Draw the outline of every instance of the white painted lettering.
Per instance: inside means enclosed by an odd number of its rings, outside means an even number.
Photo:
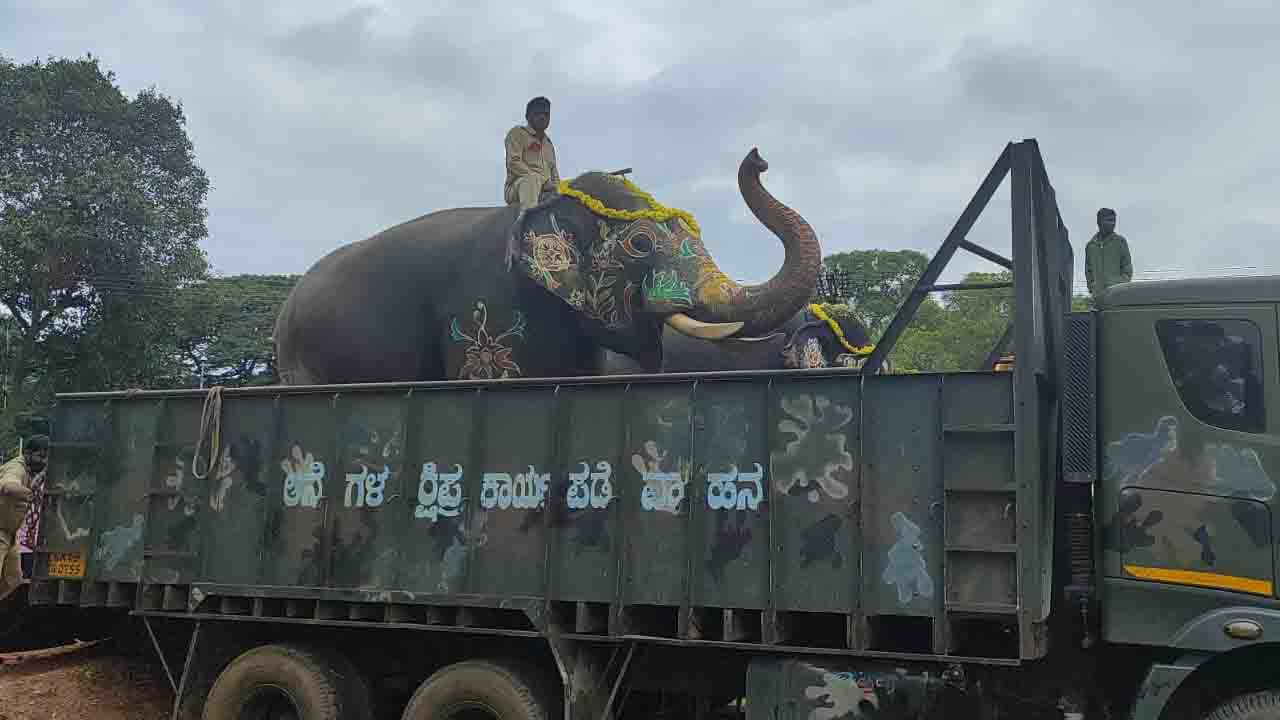
[[[361,471],[357,473],[348,473],[345,477],[347,484],[344,500],[345,507],[379,507],[383,503],[386,483],[391,471],[389,467],[385,467],[381,473],[372,473],[366,465],[361,465]]]
[[[708,481],[707,500],[709,507],[714,510],[758,510],[759,504],[763,497],[763,483],[764,469],[760,463],[754,463],[756,470],[752,472],[740,472],[736,465],[731,466],[730,472],[720,473],[708,473],[707,477]],[[753,486],[741,487],[738,483],[751,483]]]
[[[462,499],[461,479],[464,473],[461,465],[455,464],[453,473],[439,473],[435,462],[428,462],[423,464],[418,491],[418,503],[415,509],[415,518],[428,520],[433,523],[442,517],[455,517],[459,516]]]

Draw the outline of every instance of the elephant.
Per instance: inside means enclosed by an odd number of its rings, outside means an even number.
[[[754,147],[738,166],[738,188],[749,210],[785,245],[784,264],[769,281],[746,287],[726,277],[705,249],[697,222],[686,212],[662,205],[622,175],[591,171],[566,182],[535,207],[470,207],[435,211],[340,248],[323,257],[301,277],[280,309],[274,331],[281,382],[291,385],[602,375],[605,350],[628,356],[650,373],[661,368],[663,326],[708,341],[764,336],[789,320],[811,300],[820,268],[821,248],[816,234],[804,218],[769,194],[759,180],[768,165]]]
[[[846,306],[826,304],[808,306],[795,314],[768,337],[744,339],[729,338],[716,343],[672,333],[664,333],[662,372],[669,373],[750,370],[805,369],[828,367],[859,368],[869,355],[869,336],[863,324],[855,318]],[[605,361],[605,375],[632,374],[645,371],[632,358],[609,351]],[[881,372],[891,372],[886,359]],[[836,334],[833,322],[840,327],[840,335]]]

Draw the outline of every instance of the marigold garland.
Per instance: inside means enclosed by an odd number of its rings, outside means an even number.
[[[856,348],[847,341],[839,324],[817,304],[810,304],[809,309],[817,318],[825,322],[832,330],[842,347],[851,354],[860,355],[868,355],[874,351],[874,346],[870,345],[859,348]]]
[[[624,177],[616,178],[631,192],[645,201],[649,206],[648,210],[627,211],[607,207],[600,200],[571,187],[569,181],[563,179],[558,186],[558,192],[562,195],[575,198],[597,215],[620,220],[632,221],[642,219],[647,219],[657,222],[664,222],[676,218],[683,220],[693,234],[700,237],[700,228],[693,216],[687,211],[664,206],[649,194],[636,186]]]

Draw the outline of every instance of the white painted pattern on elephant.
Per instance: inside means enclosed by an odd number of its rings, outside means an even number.
[[[815,667],[822,675],[822,684],[806,687],[804,696],[810,700],[823,702],[825,706],[813,709],[809,714],[809,720],[841,720],[866,717],[865,711],[869,709],[874,714],[880,707],[874,684],[866,681],[854,673],[845,672],[833,673]]]
[[[592,473],[590,463],[580,462],[581,471],[569,473],[570,485],[567,492],[567,506],[573,510],[581,510],[589,508],[598,509],[605,509],[614,498],[613,488],[611,480],[612,472],[612,464],[606,461],[598,461],[596,465],[596,470]]]
[[[529,465],[527,473],[519,473],[512,477],[509,473],[499,472],[487,472],[483,474],[480,501],[481,507],[486,510],[495,510],[518,509],[522,510],[539,509],[545,506],[546,493],[550,483],[550,473],[538,473],[534,465]]]
[[[751,472],[740,472],[737,465],[732,465],[730,471],[722,473],[708,473],[707,504],[713,510],[758,510],[764,494],[764,468],[762,463],[754,463],[755,470]]]
[[[292,449],[292,457],[281,460],[281,467],[285,474],[283,490],[284,504],[289,507],[317,508],[323,497],[323,482],[326,472],[326,467],[324,463],[315,459],[312,453],[303,451],[297,444]]]
[[[418,490],[418,501],[415,511],[415,519],[426,519],[432,523],[443,517],[453,518],[460,514],[463,497],[462,479],[464,474],[463,467],[455,463],[453,473],[439,473],[436,462],[426,462],[422,468]]]
[[[113,570],[135,545],[142,539],[144,520],[142,514],[134,513],[131,525],[120,526],[102,533],[96,554],[96,558],[104,570],[109,571]]]
[[[926,560],[923,553],[922,529],[901,512],[895,512],[891,517],[891,522],[895,529],[897,538],[887,553],[887,561],[881,577],[887,585],[895,585],[897,589],[898,599],[901,604],[910,603],[916,596],[932,597],[934,593],[934,583],[929,574]]]
[[[824,495],[835,500],[845,499],[849,493],[849,486],[835,476],[836,471],[852,471],[854,467],[853,457],[848,450],[845,429],[852,421],[853,411],[851,406],[835,402],[825,395],[806,394],[784,395],[781,399],[781,408],[787,416],[777,422],[779,431],[794,436],[781,453],[775,452],[772,456],[776,487],[780,493],[789,494],[795,486],[806,488],[809,501],[817,504]]]

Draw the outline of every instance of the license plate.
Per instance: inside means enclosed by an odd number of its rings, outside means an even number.
[[[82,578],[85,573],[85,561],[83,553],[50,553],[49,558],[48,573],[49,577],[64,578]]]

